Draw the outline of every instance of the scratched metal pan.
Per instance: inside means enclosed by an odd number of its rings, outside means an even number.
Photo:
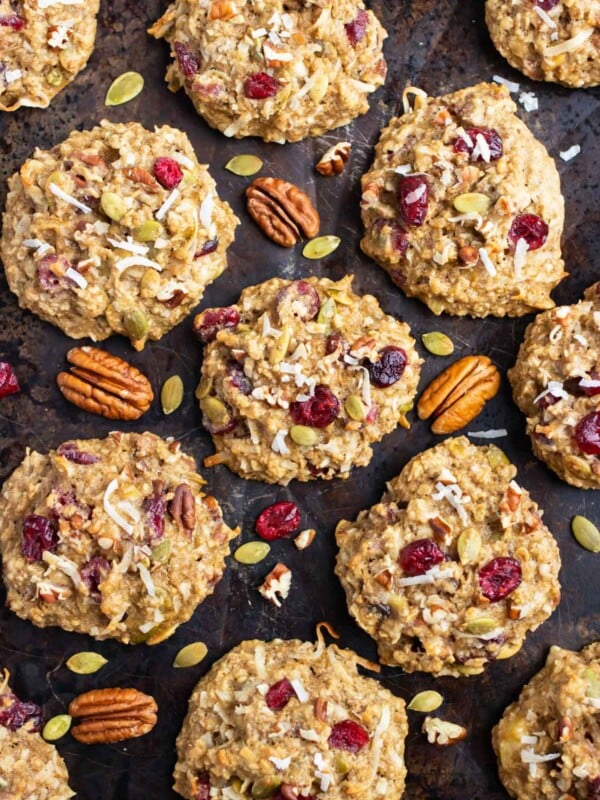
[[[597,201],[600,154],[600,93],[531,83],[509,68],[493,49],[483,22],[483,0],[374,0],[372,6],[390,34],[385,46],[389,69],[386,86],[374,95],[370,113],[348,127],[317,139],[283,147],[254,140],[232,141],[206,127],[183,94],[171,95],[163,82],[168,47],[149,38],[144,30],[164,9],[163,0],[103,0],[96,49],[86,71],[45,110],[25,109],[0,117],[0,201],[4,206],[6,179],[37,146],[50,147],[74,130],[90,127],[106,116],[113,120],[176,125],[188,133],[202,162],[209,163],[220,190],[242,220],[225,274],[205,293],[205,306],[233,303],[243,288],[276,275],[297,278],[313,274],[340,278],[348,272],[355,274],[355,290],[374,293],[387,312],[406,319],[417,337],[427,330],[441,329],[454,339],[458,355],[488,353],[504,373],[514,361],[528,319],[480,320],[436,318],[416,300],[408,300],[360,250],[359,177],[370,163],[378,131],[398,109],[402,88],[409,83],[437,95],[502,74],[539,97],[539,111],[521,115],[554,156],[577,142],[582,153],[568,164],[558,160],[566,199],[565,258],[570,275],[554,294],[558,302],[576,302],[585,287],[600,276],[600,214]],[[334,570],[333,530],[338,518],[350,518],[379,499],[387,480],[396,475],[407,460],[436,441],[426,424],[415,421],[410,431],[399,429],[376,446],[371,466],[355,471],[347,481],[292,483],[286,490],[240,479],[221,466],[206,472],[209,490],[221,501],[228,523],[243,525],[243,541],[251,537],[254,517],[267,503],[288,498],[299,503],[304,525],[319,530],[313,547],[301,554],[287,542],[275,543],[269,561],[250,569],[232,562],[216,591],[172,639],[156,647],[127,647],[53,629],[37,629],[8,612],[0,589],[0,664],[10,668],[19,694],[43,704],[47,716],[62,712],[74,694],[93,687],[132,686],[153,694],[160,706],[159,723],[150,735],[115,746],[81,746],[68,736],[57,745],[68,764],[72,786],[82,800],[139,800],[176,798],[171,788],[175,741],[193,685],[215,660],[244,638],[313,637],[316,622],[326,619],[342,634],[342,643],[373,659],[374,643],[350,620]],[[509,436],[500,443],[519,468],[520,479],[545,510],[545,520],[559,541],[563,562],[561,607],[513,659],[492,664],[481,677],[434,681],[445,698],[444,715],[467,726],[470,736],[458,746],[436,749],[426,743],[414,718],[408,742],[408,800],[500,800],[507,797],[498,780],[489,732],[504,708],[542,664],[552,642],[574,649],[600,636],[600,604],[597,591],[597,557],[578,548],[569,532],[569,519],[577,512],[600,518],[599,494],[569,488],[532,457],[523,420],[512,402],[505,378],[500,392],[477,421],[476,428],[508,428]],[[0,406],[0,478],[4,478],[18,465],[27,446],[44,451],[71,437],[102,437],[116,425],[67,405],[53,382],[71,342],[55,328],[20,310],[3,277],[0,281],[0,354],[15,364],[23,390]],[[244,180],[223,170],[230,157],[242,153],[257,153],[265,162],[264,174],[282,175],[306,188],[318,205],[323,232],[339,234],[343,245],[321,265],[269,243],[249,219],[242,203]],[[149,375],[156,391],[167,374],[180,373],[186,388],[185,402],[178,412],[165,419],[156,404],[139,422],[124,427],[177,437],[199,461],[212,452],[210,437],[202,428],[193,396],[202,350],[191,334],[191,318],[138,355],[118,336],[107,343],[109,351],[131,359]],[[293,590],[280,611],[263,601],[256,590],[261,578],[279,557],[293,569]],[[313,172],[317,154],[341,138],[353,142],[351,166],[342,177],[328,182]],[[124,107],[104,108],[105,91],[114,77],[131,68],[143,72],[147,85],[142,95]],[[94,648],[110,660],[96,676],[75,677],[62,664],[71,653]],[[384,669],[381,681],[404,699],[435,684],[432,678]],[[199,639],[207,643],[210,655],[200,667],[175,671],[170,665],[180,646]],[[424,366],[423,385],[441,368],[431,357]]]

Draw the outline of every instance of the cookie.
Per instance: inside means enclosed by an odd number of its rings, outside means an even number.
[[[349,610],[360,626],[376,640],[381,662],[410,672],[420,670],[437,675],[471,675],[481,673],[489,661],[511,657],[521,648],[527,634],[547,619],[558,604],[560,557],[556,542],[542,522],[539,507],[515,481],[516,469],[496,446],[474,446],[466,437],[451,438],[414,457],[389,484],[381,502],[360,514],[355,522],[340,521],[335,532],[339,549],[336,571],[346,593]]]
[[[595,800],[600,794],[600,735],[598,725],[600,710],[600,643],[592,643],[579,652],[568,651],[555,646],[551,647],[546,664],[523,689],[517,701],[510,705],[493,731],[493,743],[498,760],[500,778],[511,797],[521,800]]]
[[[98,639],[115,638],[126,644],[155,644],[169,637],[179,625],[189,619],[199,603],[212,593],[223,573],[230,540],[238,534],[224,524],[217,500],[200,492],[203,481],[192,458],[180,452],[177,442],[167,442],[150,433],[135,434],[111,433],[106,439],[69,441],[45,455],[30,451],[4,485],[0,494],[0,548],[9,609],[40,627],[58,625],[64,629],[87,633]]]
[[[363,0],[267,0],[257,3],[246,0],[176,0],[148,32],[157,38],[165,38],[170,44],[174,61],[167,71],[168,87],[174,92],[183,87],[200,115],[213,127],[230,137],[260,136],[265,140],[283,143],[318,135],[345,124],[369,110],[368,96],[385,81],[386,67],[381,45],[387,34],[373,13],[365,9]]]
[[[21,0],[17,3],[6,0],[0,0],[0,111],[13,111],[21,107],[46,108],[54,96],[70,83],[86,65],[94,47],[97,23],[96,18],[99,8],[99,0]]]
[[[501,54],[514,67],[532,79],[556,82],[572,87],[588,87],[600,84],[600,4],[595,0],[486,0],[486,20],[492,41]]]
[[[220,200],[206,166],[199,164],[186,134],[165,125],[151,133],[137,123],[117,124],[105,121],[91,131],[75,132],[49,151],[38,150],[10,180],[0,251],[10,287],[22,305],[74,338],[88,337],[97,342],[117,332],[129,337],[136,349],[142,349],[147,339],[156,340],[182,320],[199,301],[205,289],[226,268],[226,252],[238,221],[227,204]]]
[[[554,306],[549,294],[565,275],[560,246],[565,211],[558,172],[547,151],[515,114],[516,107],[504,85],[482,84],[437,98],[417,96],[415,110],[393,119],[381,134],[373,166],[362,178],[362,217],[365,228],[361,249],[388,272],[393,281],[407,294],[425,302],[433,312],[474,316],[518,316]]]
[[[175,790],[185,798],[233,797],[236,790],[240,796],[278,800],[341,800],[349,797],[400,798],[405,783],[404,744],[408,728],[404,702],[374,680],[357,674],[357,664],[365,663],[351,651],[325,646],[320,636],[317,645],[296,640],[244,641],[217,662],[197,685],[191,697],[188,713],[177,741],[178,761],[174,771]]]
[[[358,296],[351,291],[352,275],[337,282],[322,278],[293,281],[276,278],[243,291],[236,306],[206,310],[196,317],[195,330],[202,340],[207,341],[197,393],[205,425],[212,435],[217,452],[208,463],[225,463],[242,477],[286,485],[293,479],[348,477],[351,467],[367,465],[372,457],[371,445],[399,426],[410,427],[405,415],[412,407],[422,365],[408,326],[383,312],[373,295]]]
[[[515,364],[508,372],[515,402],[527,418],[527,432],[530,436],[535,455],[549,466],[562,480],[581,488],[600,488],[600,282],[588,288],[583,301],[571,306],[563,306],[540,314],[528,327]]]
[[[42,721],[42,711],[34,702],[21,702],[8,686],[9,674],[5,669],[0,675],[0,796],[5,800],[22,800],[26,798],[35,798],[35,800],[67,800],[75,795],[68,785],[68,775],[66,766],[55,747],[47,743],[39,734]]]

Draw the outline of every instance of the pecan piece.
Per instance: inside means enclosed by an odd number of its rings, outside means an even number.
[[[262,177],[254,180],[246,190],[247,206],[249,214],[268,237],[276,243],[284,247],[293,247],[302,235],[311,238],[317,235],[320,225],[320,218],[308,195],[292,183],[278,178]]]
[[[467,734],[467,730],[463,727],[457,724],[435,717],[427,716],[423,723],[422,730],[426,735],[429,743],[444,746],[452,745],[466,738]]]
[[[126,167],[123,169],[123,173],[127,179],[145,186],[152,192],[157,192],[161,190],[161,187],[157,180],[146,170],[138,166]]]
[[[135,689],[108,688],[86,692],[74,699],[69,706],[69,713],[72,717],[79,718],[78,724],[72,728],[72,735],[78,741],[85,744],[112,743],[144,735],[153,729],[157,721],[157,704],[153,698]]]
[[[169,510],[171,515],[175,521],[186,533],[190,534],[194,531],[195,525],[195,500],[190,488],[187,484],[181,484],[176,488],[174,496],[169,505]]]
[[[315,169],[322,175],[328,177],[341,174],[343,171],[349,159],[351,148],[350,142],[338,142],[327,150],[316,164]]]
[[[427,419],[432,416],[435,420],[431,427],[432,432],[439,434],[453,433],[471,422],[481,411],[487,401],[497,394],[500,384],[500,373],[487,356],[466,356],[451,365],[432,381],[422,394],[417,406],[419,419]]]
[[[69,372],[60,372],[57,377],[57,384],[64,397],[78,407],[90,412],[115,420],[135,420],[148,410],[154,397],[150,383],[144,375],[127,362],[100,349],[87,346],[70,349],[67,354],[67,360],[72,365]]]
[[[259,588],[260,594],[276,606],[281,608],[281,601],[288,597],[291,585],[292,574],[288,567],[281,562],[278,562],[265,579],[263,583]]]

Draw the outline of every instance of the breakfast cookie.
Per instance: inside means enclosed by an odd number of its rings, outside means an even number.
[[[136,123],[118,124],[105,121],[91,131],[73,132],[67,140],[48,151],[38,150],[10,180],[0,251],[10,287],[22,305],[74,338],[87,337],[98,342],[117,332],[129,337],[136,349],[142,349],[148,339],[156,340],[180,322],[199,301],[205,289],[226,268],[226,253],[238,221],[227,204],[220,200],[206,166],[199,164],[186,134],[165,125],[151,133]]]
[[[87,633],[98,639],[115,638],[126,644],[155,644],[169,637],[180,624],[188,620],[200,602],[212,593],[223,573],[230,540],[238,534],[225,525],[217,501],[201,493],[202,479],[192,458],[180,452],[178,442],[167,442],[150,433],[134,434],[112,433],[105,439],[69,441],[47,455],[29,451],[24,460],[5,483],[0,494],[0,548],[9,609],[40,627],[58,625],[64,629]]]
[[[366,231],[360,247],[389,273],[392,279],[407,295],[419,297],[436,315],[444,311],[455,315],[488,316],[518,316],[554,306],[549,293],[565,275],[560,246],[565,211],[558,173],[545,148],[515,115],[516,107],[504,85],[480,84],[437,99],[418,95],[414,110],[392,120],[380,137],[373,166],[362,178],[362,216]]]
[[[412,407],[422,365],[408,326],[383,312],[373,295],[358,296],[351,291],[352,275],[337,282],[322,278],[293,281],[276,278],[244,290],[236,306],[205,310],[195,318],[195,330],[202,340],[209,343],[205,349],[200,382],[197,391],[204,423],[212,436],[217,452],[209,461],[225,464],[243,477],[286,485],[293,479],[348,477],[351,467],[367,465],[372,457],[371,445],[399,426],[410,427],[405,415]]]
[[[518,700],[508,707],[500,721],[493,731],[493,744],[498,758],[500,778],[511,797],[521,800],[595,800],[600,796],[600,643],[593,643],[578,653],[551,646],[546,664],[523,689]]]
[[[508,371],[515,402],[527,418],[527,432],[531,438],[534,454],[543,461],[564,481],[581,488],[600,488],[600,282],[588,288],[582,301],[575,305],[556,308],[539,315],[528,327],[514,367]]]
[[[33,107],[46,108],[54,96],[73,80],[86,65],[93,51],[97,24],[96,19],[100,0],[0,0],[0,111],[13,111],[21,107]]]
[[[365,663],[353,651],[325,645],[320,634],[318,643],[275,640],[270,642],[244,641],[223,657],[197,685],[191,697],[188,713],[177,741],[178,759],[174,774],[176,791],[187,799],[235,796],[227,787],[235,787],[236,796],[280,800],[341,800],[347,798],[401,798],[405,783],[404,742],[408,731],[404,702],[374,680],[357,674],[357,665]]]
[[[5,670],[0,675],[0,797],[4,800],[67,800],[75,795],[68,785],[68,773],[64,762],[53,745],[49,745],[39,734],[42,721],[42,710],[33,702],[21,702],[8,687],[9,673]]]
[[[174,92],[183,87],[200,115],[212,126],[230,137],[259,136],[265,140],[283,143],[317,135],[345,124],[369,110],[368,96],[385,82],[386,66],[381,47],[386,34],[373,12],[365,10],[363,0],[230,0],[175,0],[164,15],[149,31],[152,35],[169,41],[174,61],[167,71],[168,87]]]
[[[600,84],[600,2],[596,0],[486,0],[486,21],[494,45],[510,64],[532,79],[556,82],[572,87],[588,87]]]
[[[556,542],[541,520],[541,513],[527,492],[515,482],[516,469],[496,446],[474,446],[465,436],[447,440],[414,457],[388,486],[382,502],[361,513],[355,522],[340,521],[335,532],[339,550],[336,571],[345,590],[349,609],[359,625],[377,641],[381,663],[400,666],[407,672],[421,670],[437,675],[471,675],[481,673],[488,662],[510,657],[520,649],[528,632],[535,629],[550,616],[560,600],[559,572],[560,558]]]

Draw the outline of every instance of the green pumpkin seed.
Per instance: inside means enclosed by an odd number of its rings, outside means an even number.
[[[202,642],[194,642],[182,648],[177,654],[173,662],[173,666],[176,668],[186,668],[195,666],[201,662],[206,657],[208,650],[207,646]]]
[[[202,410],[206,415],[210,421],[220,426],[225,425],[229,422],[230,416],[224,403],[216,397],[208,396],[209,397],[202,398],[200,404]]]
[[[288,326],[284,326],[282,332],[276,341],[269,354],[269,363],[275,365],[281,362],[287,353],[291,337],[291,330]]]
[[[346,757],[340,754],[337,754],[334,760],[334,767],[337,773],[342,776],[347,774],[350,770],[350,765]]]
[[[147,299],[151,299],[155,298],[160,288],[160,278],[158,272],[151,268],[145,270],[140,281],[140,297]]]
[[[494,469],[502,465],[510,464],[510,460],[502,450],[498,446],[494,445],[489,445],[487,452],[487,458],[490,465]]]
[[[469,620],[461,627],[466,633],[476,635],[483,635],[489,633],[499,627],[499,621],[490,617],[480,617]]]
[[[203,376],[202,377],[196,389],[195,395],[198,400],[200,400],[208,396],[212,390],[213,384],[213,379],[209,377]]]
[[[282,781],[276,778],[270,778],[266,779],[261,779],[254,782],[251,793],[254,800],[267,800],[267,798],[271,798],[277,792],[281,785]]]
[[[165,538],[152,549],[151,557],[152,561],[164,564],[168,563],[172,550],[172,542],[170,538]]]
[[[364,421],[367,414],[367,410],[361,398],[356,395],[350,395],[344,403],[344,409],[350,418],[357,421]]]
[[[85,675],[95,673],[105,665],[108,661],[101,654],[93,652],[87,652],[83,651],[75,654],[67,660],[66,665],[69,670],[77,674]]]
[[[236,175],[241,176],[251,176],[259,172],[263,165],[263,163],[261,159],[254,155],[248,154],[242,154],[230,159],[225,166],[226,169]]]
[[[144,79],[142,75],[136,72],[126,72],[117,77],[113,82],[109,88],[106,96],[105,103],[108,106],[115,106],[123,104],[135,98],[142,90],[144,86]]]
[[[258,541],[252,541],[244,544],[237,548],[234,554],[234,559],[240,563],[246,565],[253,565],[258,563],[264,559],[269,553],[271,548],[266,542]]]
[[[583,672],[583,676],[588,685],[586,692],[586,697],[600,698],[600,676],[594,669],[588,668]]]
[[[46,75],[46,82],[52,86],[56,86],[60,85],[63,81],[63,74],[59,67],[52,67]]]
[[[335,301],[331,296],[322,304],[317,319],[317,323],[329,326],[331,322],[336,315],[337,311],[337,307]]]
[[[453,202],[454,208],[461,213],[476,213],[483,214],[487,212],[491,205],[491,199],[486,195],[481,193],[474,192],[462,194],[456,197]]]
[[[312,446],[316,444],[318,440],[318,435],[314,429],[307,426],[299,425],[295,425],[290,428],[289,433],[291,439],[296,443],[302,446]]]
[[[124,327],[127,334],[132,340],[140,340],[144,339],[149,329],[149,322],[144,312],[139,309],[133,309],[125,313],[123,320]]]
[[[582,516],[577,515],[573,519],[571,524],[572,532],[575,538],[580,545],[587,550],[594,553],[600,552],[600,532],[596,526],[589,520]]]
[[[167,379],[163,385],[161,392],[161,406],[164,414],[169,415],[178,409],[183,401],[184,393],[184,385],[180,375],[173,375]]]
[[[459,674],[467,676],[473,676],[481,674],[484,670],[484,666],[478,667],[466,665],[455,665],[454,667]]]
[[[339,247],[341,240],[339,237],[332,235],[324,235],[310,240],[303,248],[302,254],[305,258],[313,260],[324,258],[333,252]]]
[[[429,690],[427,691],[422,691],[415,695],[407,707],[410,710],[426,713],[437,709],[443,704],[443,698],[441,694],[436,691]]]
[[[164,232],[164,228],[161,223],[155,220],[149,219],[142,223],[133,230],[133,235],[136,240],[142,242],[155,242]]]
[[[47,741],[51,742],[56,741],[64,736],[69,730],[71,726],[72,720],[71,716],[66,714],[55,716],[48,720],[42,731],[42,737]]]
[[[104,192],[101,197],[100,204],[102,209],[106,216],[115,221],[119,222],[125,214],[127,210],[127,206],[125,200],[119,195],[113,192]]]
[[[454,352],[454,346],[452,340],[442,332],[435,331],[433,332],[429,332],[422,335],[422,340],[425,347],[431,354],[438,356],[448,356]]]
[[[481,549],[482,542],[480,532],[475,528],[466,528],[460,535],[457,542],[457,549],[460,562],[464,565],[472,563],[476,561]]]

